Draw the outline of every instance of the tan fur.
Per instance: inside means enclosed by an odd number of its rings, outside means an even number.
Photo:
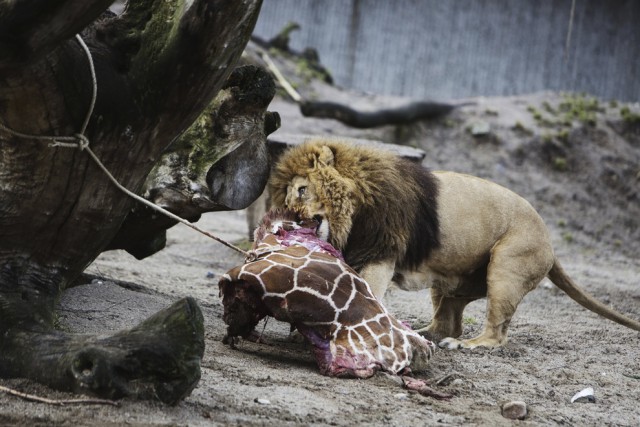
[[[318,216],[329,223],[329,242],[344,252],[346,260],[367,280],[378,298],[382,298],[394,274],[404,279],[398,284],[407,289],[431,288],[434,316],[432,323],[421,332],[443,339],[439,345],[450,348],[496,347],[506,343],[508,325],[520,300],[546,276],[575,300],[590,310],[635,330],[640,330],[640,322],[629,319],[597,301],[575,285],[563,271],[553,252],[547,230],[541,218],[528,202],[516,194],[494,183],[472,176],[450,172],[428,172],[392,155],[364,147],[357,147],[334,141],[314,140],[290,150],[277,165],[269,183],[274,207],[305,208],[308,214]],[[487,296],[487,317],[483,332],[476,338],[461,341],[463,310],[469,302]]]

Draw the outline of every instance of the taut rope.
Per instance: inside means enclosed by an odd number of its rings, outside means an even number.
[[[132,192],[119,183],[98,158],[90,148],[88,138],[84,135],[94,108],[97,96],[97,82],[93,60],[90,51],[78,33],[76,39],[86,54],[89,62],[92,81],[92,97],[88,112],[79,133],[72,136],[46,136],[32,135],[21,133],[9,128],[0,122],[0,128],[14,136],[26,139],[32,139],[44,141],[49,141],[49,146],[54,147],[77,148],[81,151],[86,151],[98,166],[107,176],[112,183],[119,189],[132,198],[160,213],[185,225],[199,232],[248,257],[249,253],[226,241],[198,227],[186,220]]]

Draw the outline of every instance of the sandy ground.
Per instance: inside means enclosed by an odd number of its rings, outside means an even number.
[[[29,402],[0,392],[0,425],[89,425],[96,426],[119,425],[381,425],[513,425],[500,414],[503,403],[520,399],[528,405],[528,416],[519,425],[640,425],[640,334],[590,313],[545,281],[520,304],[510,328],[510,342],[503,348],[491,350],[437,351],[428,371],[418,376],[439,383],[437,389],[455,394],[451,401],[439,401],[406,391],[395,378],[382,374],[366,380],[333,379],[320,375],[307,344],[289,340],[289,326],[271,319],[263,332],[271,345],[244,342],[235,350],[220,343],[225,331],[217,285],[220,275],[243,260],[236,253],[180,224],[169,231],[166,249],[140,262],[120,250],[102,254],[87,270],[100,278],[67,291],[60,302],[60,321],[63,328],[80,333],[106,333],[131,326],[183,296],[195,296],[205,314],[206,348],[202,366],[202,379],[193,394],[173,408],[156,402],[121,400],[119,407],[75,405],[59,406]],[[581,200],[581,180],[568,173],[559,175],[540,168],[535,159],[518,164],[516,143],[506,135],[513,117],[526,109],[515,100],[484,100],[437,126],[418,125],[401,129],[382,128],[376,131],[354,131],[329,121],[301,121],[291,105],[277,100],[272,109],[283,113],[284,131],[355,136],[391,140],[408,139],[428,152],[424,164],[487,176],[524,194],[541,212],[550,227],[557,253],[569,275],[599,299],[634,318],[640,320],[640,264],[637,258],[637,220],[627,221],[624,206],[611,202],[606,210],[588,209],[598,201]],[[411,293],[392,288],[385,301],[392,312],[417,326],[427,323],[432,314],[427,290]],[[198,224],[217,235],[234,242],[246,238],[248,228],[244,211],[206,214]],[[467,127],[467,122],[482,116],[488,111],[495,138],[480,144],[470,136],[460,136],[462,146],[452,143],[447,129]],[[22,379],[0,381],[2,385],[54,399],[74,397]],[[484,301],[476,301],[465,312],[465,338],[478,333],[484,320]],[[571,396],[587,387],[594,388],[595,402],[570,403]],[[599,234],[588,226],[604,217],[613,218],[621,217]],[[640,144],[629,144],[632,162],[637,162]],[[533,138],[528,135],[519,139],[523,145]],[[123,286],[121,282],[134,282],[138,287]],[[535,96],[526,102],[540,102]]]

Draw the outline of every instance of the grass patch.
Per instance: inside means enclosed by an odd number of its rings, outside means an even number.
[[[553,158],[552,164],[554,168],[555,169],[559,171],[566,171],[568,167],[567,159],[563,157],[559,156]]]
[[[466,325],[477,325],[478,323],[478,321],[473,317],[469,316],[465,316],[463,319],[463,323]]]
[[[633,124],[640,123],[640,114],[632,112],[628,107],[629,106],[625,106],[620,109],[620,113],[623,120],[628,123]]]
[[[574,239],[573,235],[571,233],[567,232],[566,232],[562,234],[562,236],[563,240],[568,243],[573,243]]]
[[[573,123],[575,120],[591,126],[595,126],[597,121],[597,113],[604,111],[597,98],[588,96],[581,94],[566,94],[558,107],[559,112],[562,113],[563,123]]]
[[[520,121],[516,121],[516,122],[512,128],[515,131],[521,133],[525,135],[529,135],[530,136],[534,134],[534,132],[523,125]]]

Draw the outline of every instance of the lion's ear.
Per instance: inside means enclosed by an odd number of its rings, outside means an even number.
[[[334,162],[334,154],[331,149],[327,146],[326,145],[321,147],[321,150],[317,157],[317,162],[316,166],[333,166]]]

